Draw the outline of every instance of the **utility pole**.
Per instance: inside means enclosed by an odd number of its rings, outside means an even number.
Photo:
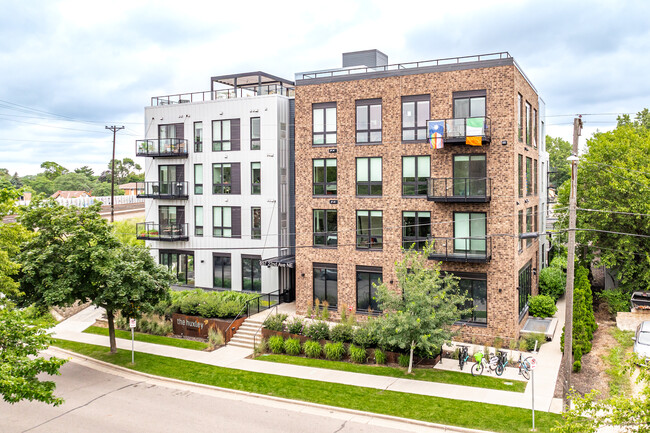
[[[113,142],[111,166],[111,223],[114,222],[114,184],[115,158],[116,136],[116,132],[119,130],[124,129],[124,126],[119,126],[112,125],[114,126],[105,126],[105,129],[111,130],[113,133]]]
[[[569,405],[568,394],[571,388],[572,354],[573,301],[574,278],[575,256],[575,236],[576,222],[577,192],[577,181],[578,141],[581,134],[582,124],[581,116],[574,119],[573,147],[573,153],[568,159],[571,163],[571,187],[569,203],[568,249],[566,291],[565,299],[566,303],[564,340],[563,368],[564,372],[563,401],[563,407],[565,411],[569,411]]]

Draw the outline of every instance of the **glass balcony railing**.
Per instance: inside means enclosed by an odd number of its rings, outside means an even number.
[[[146,240],[169,241],[181,241],[189,239],[188,232],[188,223],[180,224],[161,224],[150,222],[136,223],[136,235],[138,239]]]
[[[152,181],[150,182],[137,183],[137,197],[145,198],[168,199],[188,199],[188,182],[182,181],[166,182]]]
[[[468,118],[463,118],[441,119],[432,120],[431,122],[439,122],[444,128],[442,135],[443,143],[458,144],[471,144],[478,145],[489,144],[491,140],[491,119],[488,117],[472,117]]]
[[[241,86],[236,88],[197,92],[151,97],[151,106],[157,106],[201,102],[237,98],[252,97],[268,95],[281,95],[291,97],[295,97],[295,91],[293,87],[287,87],[280,84],[269,84],[265,85],[259,85]]]
[[[188,145],[186,139],[174,138],[162,138],[160,139],[152,139],[136,140],[136,156],[155,157],[188,157]]]
[[[479,237],[467,237],[445,238],[435,237],[428,240],[433,243],[433,249],[429,256],[429,259],[443,261],[453,262],[484,263],[490,261],[492,245],[490,236],[481,236]]]
[[[429,201],[442,202],[456,202],[479,203],[489,202],[491,199],[491,178],[429,178],[428,183],[427,197]]]

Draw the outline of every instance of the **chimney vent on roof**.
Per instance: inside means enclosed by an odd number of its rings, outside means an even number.
[[[374,67],[388,65],[388,56],[377,49],[367,50],[344,53],[342,55],[342,64],[343,68],[359,66]]]

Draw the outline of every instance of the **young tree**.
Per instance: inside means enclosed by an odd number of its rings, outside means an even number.
[[[570,178],[570,165],[567,159],[571,154],[571,145],[569,142],[558,137],[554,138],[546,135],[546,147],[549,154],[550,171],[555,171],[549,174],[549,183],[556,188],[559,188],[564,182]]]
[[[449,274],[441,275],[439,263],[431,266],[427,259],[433,244],[425,246],[425,251],[407,250],[403,260],[396,264],[396,268],[399,292],[388,288],[385,283],[377,286],[376,293],[378,305],[385,314],[378,319],[380,326],[380,344],[409,350],[410,355],[408,373],[412,372],[413,354],[416,349],[430,354],[437,350],[454,335],[451,325],[460,320],[461,316],[470,311],[464,308],[467,298],[458,292],[458,279]]]
[[[88,301],[107,310],[112,353],[116,352],[113,317],[116,310],[128,308],[130,314],[138,311],[146,312],[157,299],[164,299],[168,293],[160,287],[168,288],[172,280],[167,268],[154,263],[147,250],[143,248],[132,249],[121,245],[109,224],[99,216],[100,202],[87,208],[64,207],[51,200],[41,201],[36,198],[24,212],[20,219],[27,228],[36,231],[36,235],[23,247],[19,257],[22,265],[21,288],[24,293],[23,303],[66,306],[73,304],[77,300]]]

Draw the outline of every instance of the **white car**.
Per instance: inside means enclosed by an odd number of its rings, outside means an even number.
[[[635,336],[633,339],[635,341],[633,351],[642,359],[650,360],[650,321],[642,321],[637,328]]]

